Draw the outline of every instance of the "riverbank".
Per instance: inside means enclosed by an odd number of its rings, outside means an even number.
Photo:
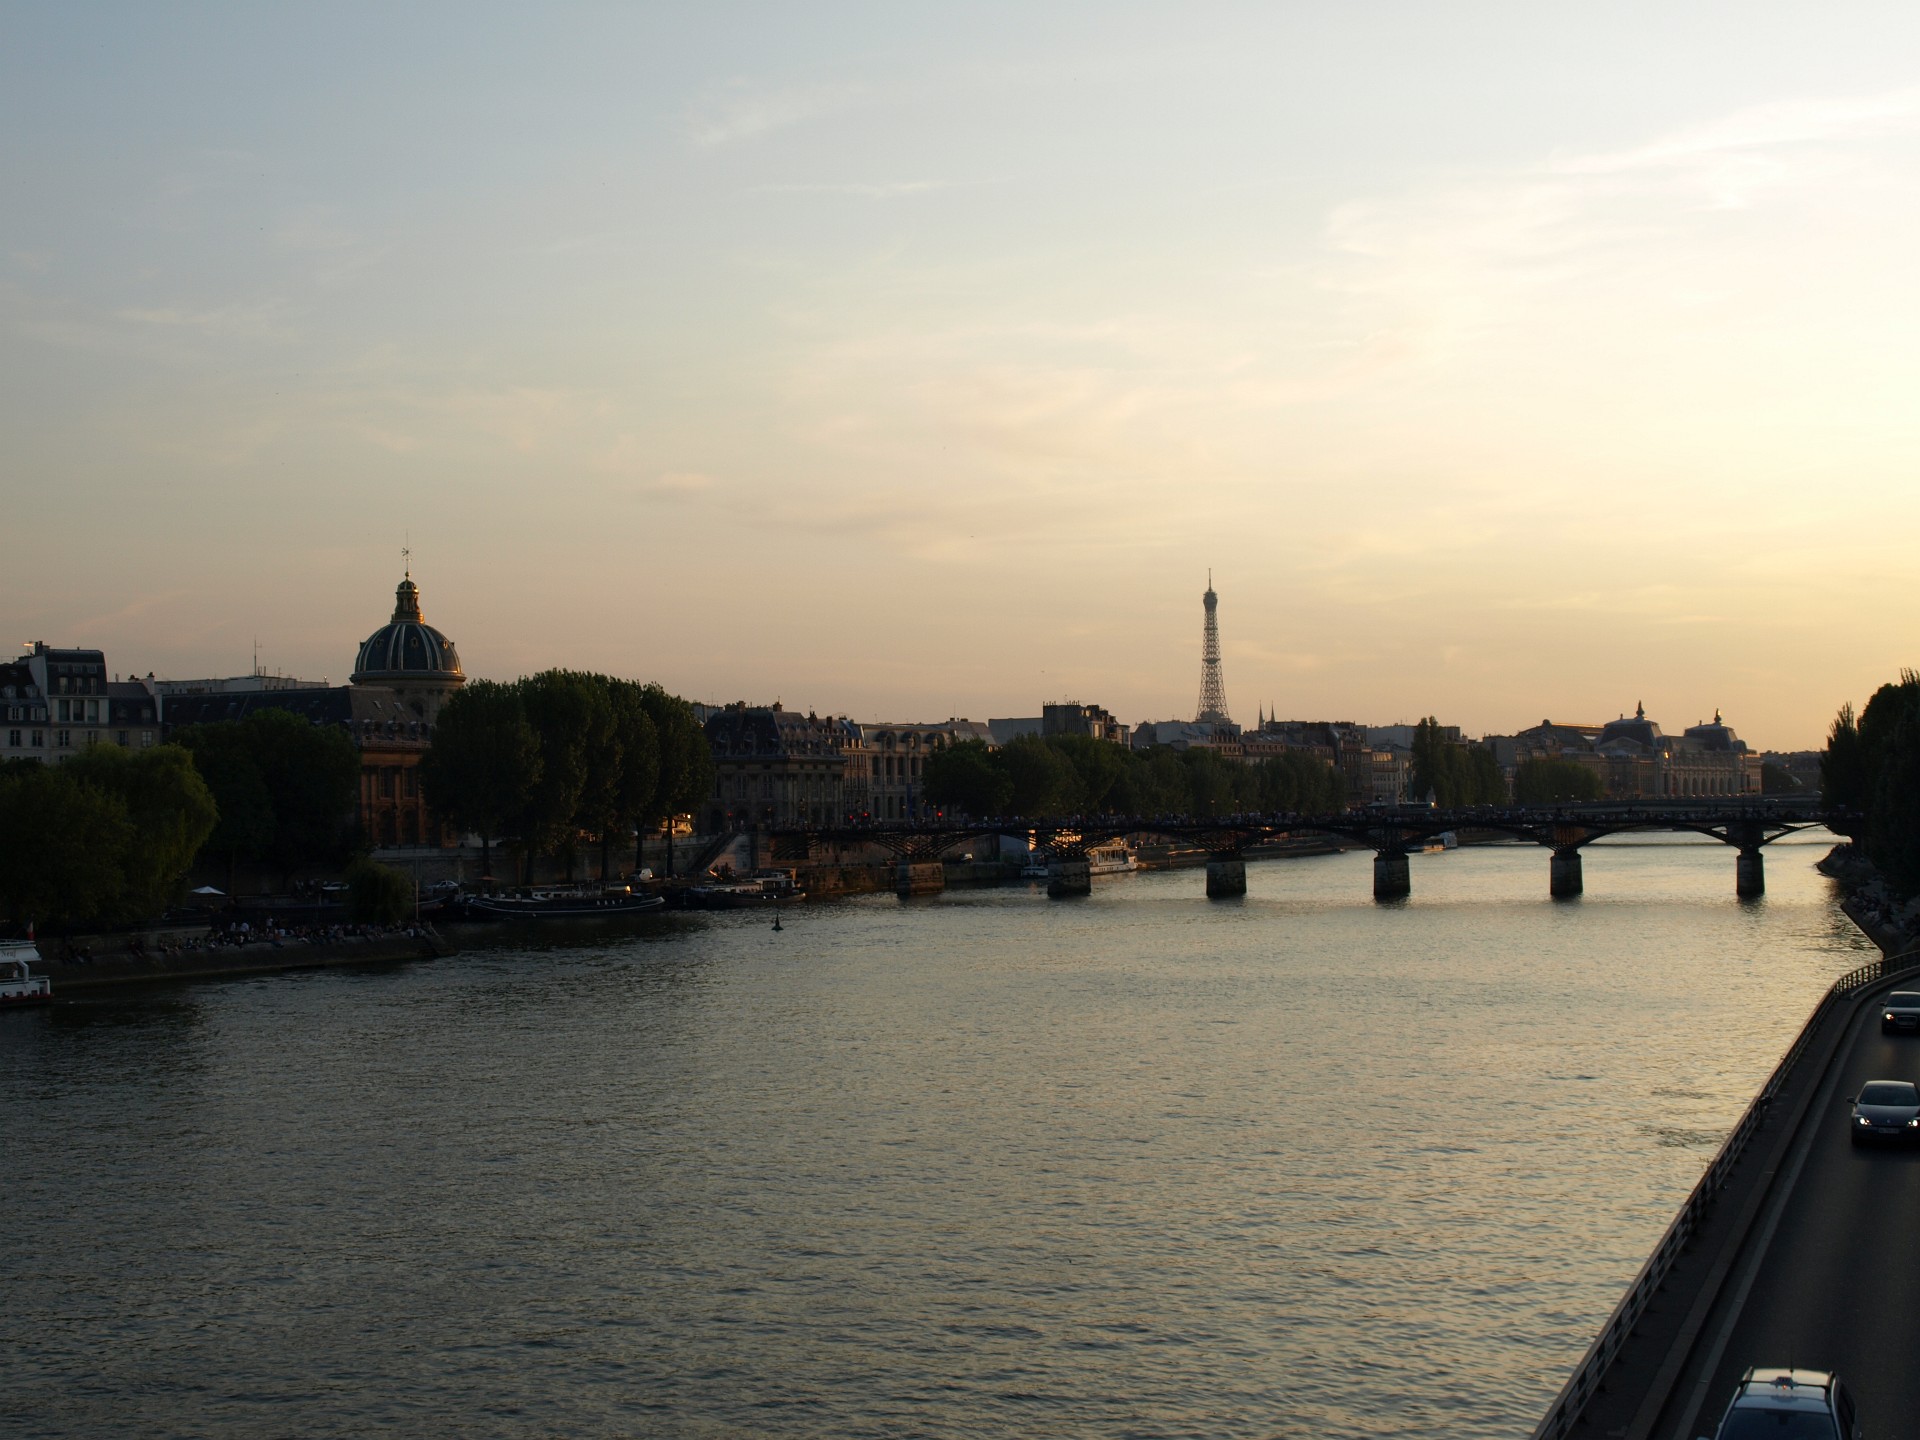
[[[1920,946],[1920,901],[1901,902],[1892,895],[1874,864],[1851,843],[1837,845],[1816,864],[1816,869],[1842,885],[1842,909],[1854,923],[1889,959],[1913,954]]]
[[[169,953],[114,952],[83,960],[44,959],[35,969],[51,978],[55,997],[77,990],[157,982],[229,977],[297,970],[439,958],[455,952],[431,927],[422,926],[412,931],[315,943],[299,941],[257,941],[242,945],[218,945]]]

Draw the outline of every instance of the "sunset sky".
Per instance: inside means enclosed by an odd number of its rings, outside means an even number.
[[[0,471],[9,521],[8,639],[104,647],[110,669],[181,677],[269,668],[343,681],[358,642],[388,617],[406,543],[430,620],[457,641],[469,674],[505,677],[559,663],[656,679],[688,698],[773,700],[877,721],[1025,715],[1056,697],[1105,704],[1127,722],[1192,715],[1198,688],[1202,589],[1214,572],[1232,711],[1388,723],[1433,713],[1474,733],[1647,710],[1675,731],[1715,711],[1764,748],[1817,745],[1835,708],[1918,662],[1920,499],[1920,6],[1760,5],[174,6],[1,3],[0,28]]]

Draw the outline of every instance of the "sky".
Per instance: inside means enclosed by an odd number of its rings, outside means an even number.
[[[1764,749],[1817,746],[1834,712],[1916,662],[1920,337],[1920,8],[1905,4],[627,5],[623,6],[0,4],[0,489],[11,539],[4,598],[18,640],[103,648],[111,670],[185,678],[265,668],[338,683],[391,607],[407,546],[428,619],[458,644],[468,675],[505,678],[559,664],[651,679],[698,701],[753,700],[883,721],[1034,714],[1049,699],[1103,704],[1127,722],[1192,716],[1200,684],[1201,594],[1213,573],[1231,712],[1391,724],[1431,714],[1476,734],[1646,710],[1673,731],[1715,712]]]

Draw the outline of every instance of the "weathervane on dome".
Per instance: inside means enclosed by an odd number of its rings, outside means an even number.
[[[402,549],[404,578],[410,579],[410,560],[411,554],[410,543],[403,543]]]

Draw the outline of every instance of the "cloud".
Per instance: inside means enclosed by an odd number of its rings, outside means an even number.
[[[197,309],[181,305],[122,309],[114,312],[115,318],[141,325],[192,330],[210,336],[253,339],[285,339],[291,331],[282,322],[289,308],[283,301],[269,300],[247,304],[233,304],[207,309]]]
[[[992,183],[984,181],[914,180],[870,183],[866,182],[774,183],[752,187],[749,193],[845,195],[871,199],[888,199]]]
[[[756,139],[863,103],[871,94],[866,86],[826,84],[757,91],[746,82],[736,80],[698,105],[682,122],[685,135],[696,147],[713,148]]]
[[[686,495],[702,492],[712,488],[715,482],[713,477],[704,473],[687,471],[661,473],[647,488],[656,493]]]

